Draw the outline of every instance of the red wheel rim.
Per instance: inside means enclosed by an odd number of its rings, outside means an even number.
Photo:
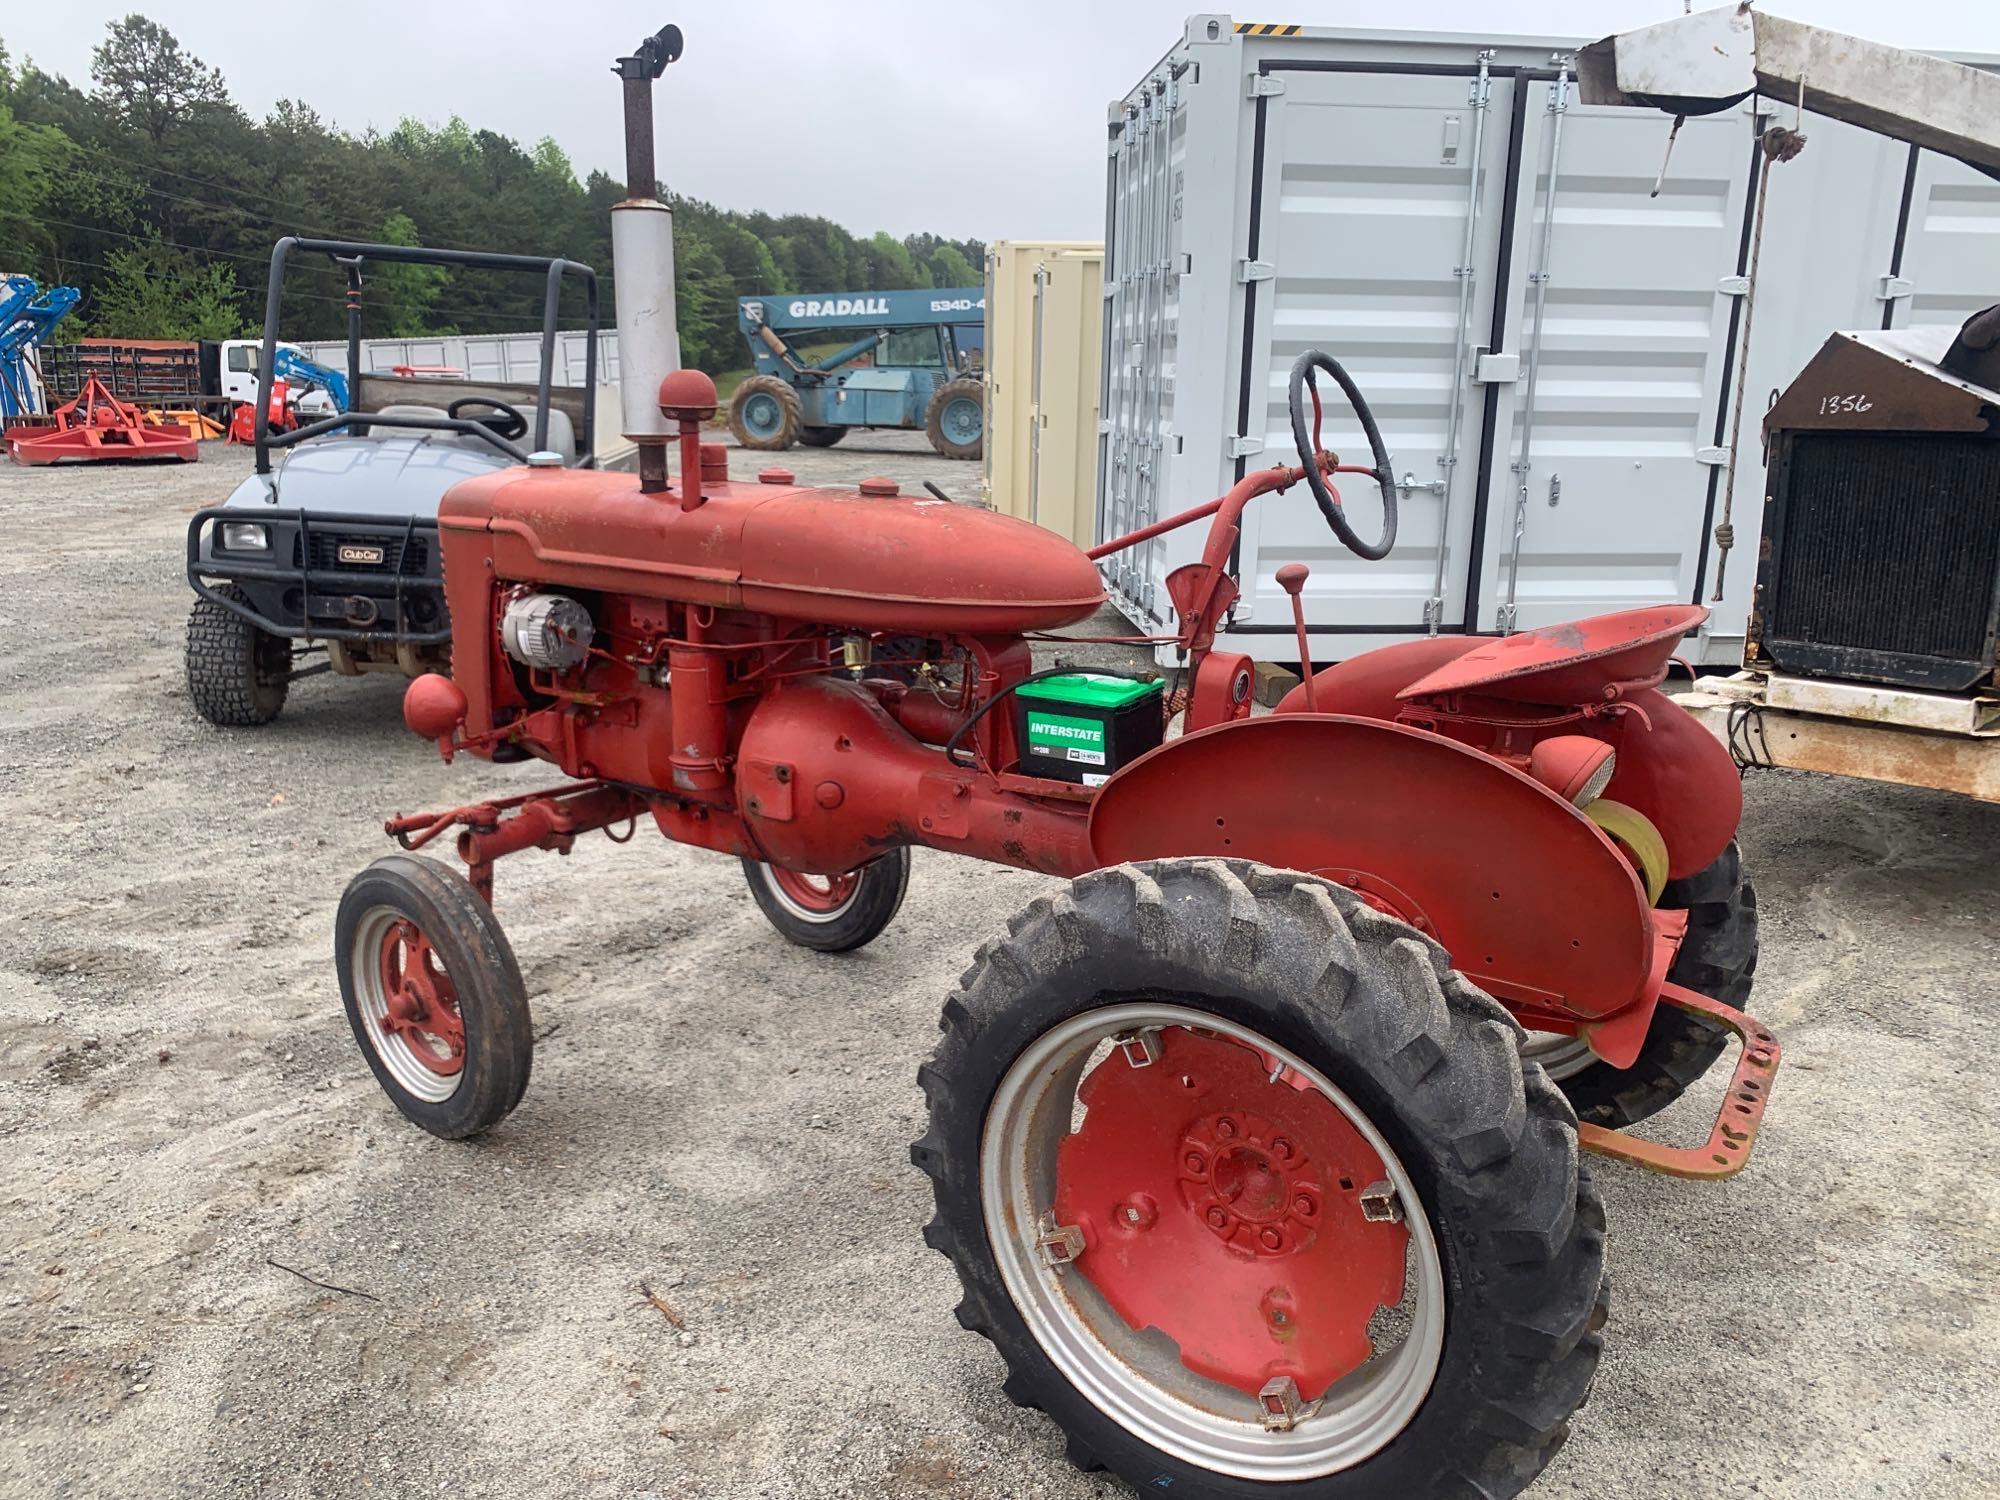
[[[464,1067],[465,1033],[457,995],[449,975],[425,935],[414,923],[399,919],[384,932],[379,949],[380,974],[386,1005],[378,1023],[385,1032],[402,1038],[412,1059],[426,1070],[442,1076],[457,1075]]]
[[[1192,1372],[1254,1396],[1273,1379],[1289,1377],[1308,1402],[1372,1358],[1371,1321],[1380,1309],[1394,1309],[1404,1295],[1408,1231],[1401,1222],[1364,1215],[1361,1198],[1387,1176],[1381,1157],[1328,1097],[1253,1048],[1221,1036],[1174,1028],[1155,1033],[1158,1055],[1145,1066],[1123,1066],[1116,1055],[1090,1072],[1077,1094],[1086,1117],[1058,1148],[1054,1212],[1061,1223],[1079,1227],[1090,1250],[1074,1265],[1134,1331],[1156,1328],[1177,1343],[1181,1362]]]
[[[773,865],[768,867],[772,879],[780,892],[793,904],[814,915],[834,915],[851,901],[859,886],[861,877],[859,871],[831,877],[803,874]]]

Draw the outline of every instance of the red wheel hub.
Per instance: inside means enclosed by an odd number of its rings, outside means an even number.
[[[1158,1052],[1136,1043],[1114,1052],[1087,1076],[1078,1094],[1086,1118],[1058,1149],[1055,1213],[1059,1223],[1080,1228],[1085,1244],[1074,1265],[1134,1330],[1157,1328],[1177,1342],[1182,1362],[1196,1373],[1255,1396],[1274,1377],[1289,1376],[1308,1401],[1372,1356],[1369,1322],[1379,1308],[1395,1307],[1403,1296],[1408,1232],[1402,1223],[1365,1217],[1360,1195],[1388,1177],[1381,1158],[1331,1098],[1251,1047],[1223,1038],[1171,1027],[1157,1034]]]
[[[858,871],[831,877],[807,875],[772,865],[773,878],[787,897],[801,907],[816,912],[830,914],[838,911],[850,901],[858,887],[861,878]]]
[[[401,1036],[420,1066],[442,1075],[455,1075],[463,1069],[465,1050],[464,1027],[454,986],[428,940],[414,922],[398,921],[384,934],[379,957],[386,1007],[380,1024],[385,1032]]]

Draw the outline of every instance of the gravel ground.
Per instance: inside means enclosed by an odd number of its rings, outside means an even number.
[[[522,774],[470,761],[449,769],[399,725],[397,681],[309,679],[270,728],[222,734],[193,716],[181,679],[183,525],[248,470],[245,453],[213,446],[190,468],[0,471],[0,821],[11,830],[0,886],[0,1496],[1102,1496],[1124,1491],[1066,1468],[1054,1426],[1000,1397],[998,1357],[952,1322],[953,1274],[919,1242],[929,1194],[904,1155],[922,1110],[913,1071],[932,1044],[939,1000],[976,945],[1049,881],[920,851],[901,919],[865,952],[833,960],[788,947],[764,926],[732,862],[647,839],[506,861],[497,906],[524,965],[541,1040],[525,1105],[483,1142],[449,1146],[405,1125],[374,1086],[342,1021],[329,947],[335,904],[350,875],[385,850],[382,815],[522,787]],[[1755,1007],[1784,1037],[1788,1057],[1755,1162],[1731,1184],[1699,1186],[1604,1167],[1617,1292],[1604,1369],[1572,1442],[1533,1494],[1607,1499],[1995,1495],[2000,1462],[1992,984],[2000,809],[1921,792],[1771,772],[1751,779],[1743,841],[1763,898],[1765,956]],[[977,475],[901,436],[788,457],[802,476],[934,478],[968,497]],[[1704,1132],[1715,1081],[1661,1123],[1679,1139]],[[642,1282],[677,1310],[682,1330],[641,1297]]]

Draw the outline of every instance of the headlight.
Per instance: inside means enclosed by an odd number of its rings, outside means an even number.
[[[225,523],[220,530],[223,547],[230,550],[269,550],[269,529],[264,524],[254,523]]]
[[[1616,757],[1611,746],[1590,736],[1564,735],[1541,741],[1532,750],[1529,771],[1531,776],[1579,808],[1587,806],[1601,794],[1616,772]]]

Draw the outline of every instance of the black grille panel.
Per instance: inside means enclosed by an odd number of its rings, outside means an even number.
[[[1784,475],[1784,511],[1766,601],[1765,647],[1781,666],[1928,686],[1969,686],[1993,667],[1996,594],[2000,587],[2000,443],[1960,434],[1836,433],[1795,433]]]
[[[429,559],[429,536],[413,532],[406,541],[404,534],[375,533],[363,534],[313,528],[310,532],[311,569],[356,572],[379,572],[387,576],[421,577],[425,574]],[[383,560],[379,563],[341,561],[339,553],[342,546],[381,549]],[[295,536],[293,548],[293,567],[302,566],[302,541]]]

